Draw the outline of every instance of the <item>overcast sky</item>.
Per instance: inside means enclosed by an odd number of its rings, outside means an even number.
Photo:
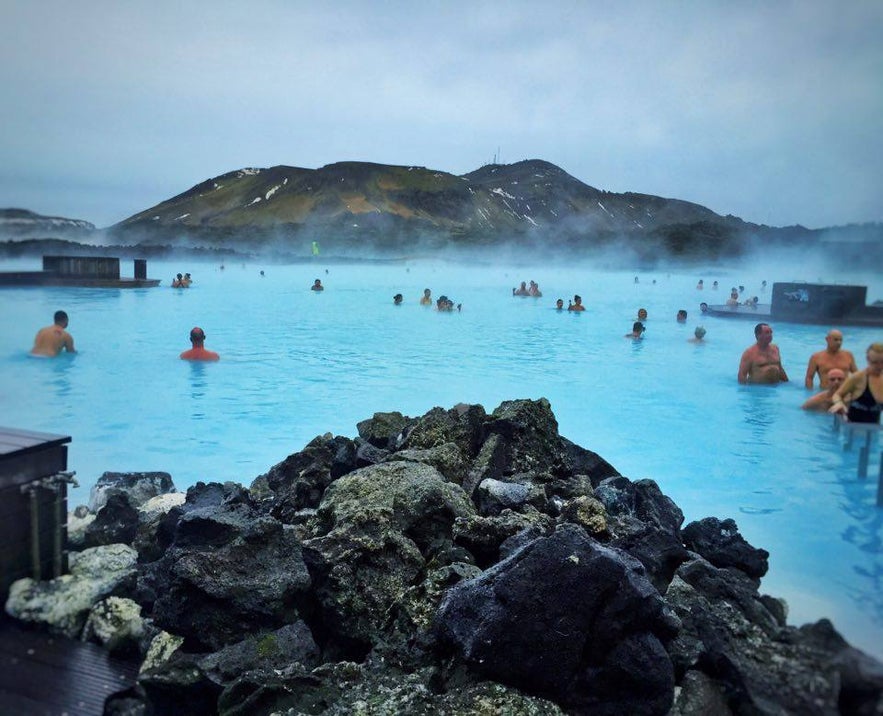
[[[614,192],[632,191],[691,201],[756,223],[817,227],[883,220],[883,5],[880,0],[695,2],[566,1],[314,1],[4,0],[0,32],[0,207],[19,207],[108,226],[229,170],[285,164],[312,169],[345,159],[427,167],[460,175],[492,161],[548,160],[590,186]]]

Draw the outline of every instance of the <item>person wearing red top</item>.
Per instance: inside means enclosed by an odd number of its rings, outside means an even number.
[[[200,327],[194,327],[190,333],[190,339],[192,344],[192,348],[180,354],[180,358],[186,360],[211,361],[215,361],[219,360],[219,354],[215,352],[204,349],[205,333]]]

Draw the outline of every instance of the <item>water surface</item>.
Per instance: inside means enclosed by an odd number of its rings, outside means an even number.
[[[772,388],[736,384],[739,355],[753,340],[753,323],[699,316],[698,302],[723,303],[732,285],[745,285],[745,295],[761,295],[761,280],[817,280],[819,275],[716,267],[681,272],[631,272],[601,271],[592,267],[522,268],[415,261],[381,265],[329,265],[319,262],[307,265],[148,263],[148,275],[164,279],[160,288],[132,290],[37,288],[0,290],[0,424],[72,436],[69,463],[81,482],[70,502],[86,502],[89,488],[104,470],[166,470],[180,490],[199,481],[233,480],[245,484],[323,432],[355,437],[356,423],[378,411],[397,410],[412,416],[460,402],[482,403],[489,412],[505,399],[548,397],[564,436],[600,454],[631,479],[652,478],[680,505],[688,521],[711,515],[734,518],[748,541],[772,552],[763,591],[788,599],[794,624],[829,616],[851,642],[883,658],[883,510],[874,506],[880,447],[871,461],[870,480],[856,479],[857,451],[844,451],[826,416],[802,412],[804,371],[810,354],[824,347],[825,326],[773,325],[791,383]],[[27,357],[35,333],[60,307],[69,313],[78,354],[44,361]],[[222,355],[218,364],[193,364],[178,360],[194,324],[206,330],[206,346]],[[846,328],[845,345],[864,367],[864,347],[883,338],[880,329]],[[444,315],[417,304],[425,286],[462,304],[462,311]],[[556,313],[553,301],[580,293],[588,310],[581,314]],[[541,299],[512,298],[510,288],[534,278],[545,293]],[[639,306],[649,311],[644,341],[625,340]],[[189,270],[196,281],[189,290],[170,289],[171,276]],[[870,299],[881,298],[879,279],[855,274],[849,281],[871,284]],[[699,322],[709,330],[704,345],[687,342]],[[39,268],[38,262],[7,261],[0,269]],[[308,290],[316,276],[328,287],[320,294]],[[687,325],[674,321],[680,307],[690,312]],[[405,304],[393,306],[392,295],[402,292]]]

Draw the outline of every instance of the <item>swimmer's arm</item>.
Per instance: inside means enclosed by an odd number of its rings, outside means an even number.
[[[781,363],[782,362],[779,362],[779,366],[780,378],[782,382],[789,382],[789,378],[784,368]]]
[[[832,397],[833,404],[828,411],[830,413],[845,413],[847,409],[847,403],[851,401],[852,392],[857,382],[856,377],[860,374],[856,373],[848,377],[838,389],[834,393]]]
[[[805,380],[805,387],[808,389],[812,389],[815,374],[818,370],[818,366],[816,362],[815,356],[812,356],[809,361],[806,373]]]
[[[74,342],[72,336],[67,333],[64,342],[64,346],[68,353],[75,353]]]
[[[742,356],[737,376],[738,382],[741,384],[747,384],[749,381],[749,374],[752,362],[747,350]]]

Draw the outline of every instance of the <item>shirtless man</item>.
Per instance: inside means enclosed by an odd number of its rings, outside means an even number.
[[[827,333],[825,340],[827,345],[826,349],[812,354],[809,360],[805,378],[805,386],[808,390],[813,388],[814,376],[818,372],[820,383],[820,387],[824,389],[829,387],[827,377],[830,370],[836,368],[848,375],[858,370],[853,354],[849,351],[841,349],[843,336],[839,330],[833,329]]]
[[[200,327],[194,327],[190,333],[190,339],[192,344],[192,348],[181,353],[179,357],[185,360],[210,361],[215,361],[219,360],[219,354],[215,352],[204,349],[205,333]]]
[[[64,349],[71,353],[75,353],[73,337],[65,330],[68,325],[68,315],[63,311],[59,310],[54,313],[54,324],[40,329],[36,334],[31,354],[37,356],[55,357]]]
[[[577,311],[575,312],[585,311],[585,307],[582,303],[582,298],[578,295],[574,295],[573,303],[569,302],[567,311]]]
[[[740,384],[754,383],[773,384],[781,382],[787,382],[789,379],[781,363],[780,353],[778,347],[772,343],[773,331],[770,325],[766,323],[760,323],[755,326],[754,332],[756,339],[756,343],[745,350],[742,355],[737,377]]]
[[[832,406],[834,402],[834,395],[846,379],[846,373],[842,370],[838,368],[833,368],[828,371],[827,376],[828,386],[825,390],[810,397],[801,407],[805,410],[828,411]]]

